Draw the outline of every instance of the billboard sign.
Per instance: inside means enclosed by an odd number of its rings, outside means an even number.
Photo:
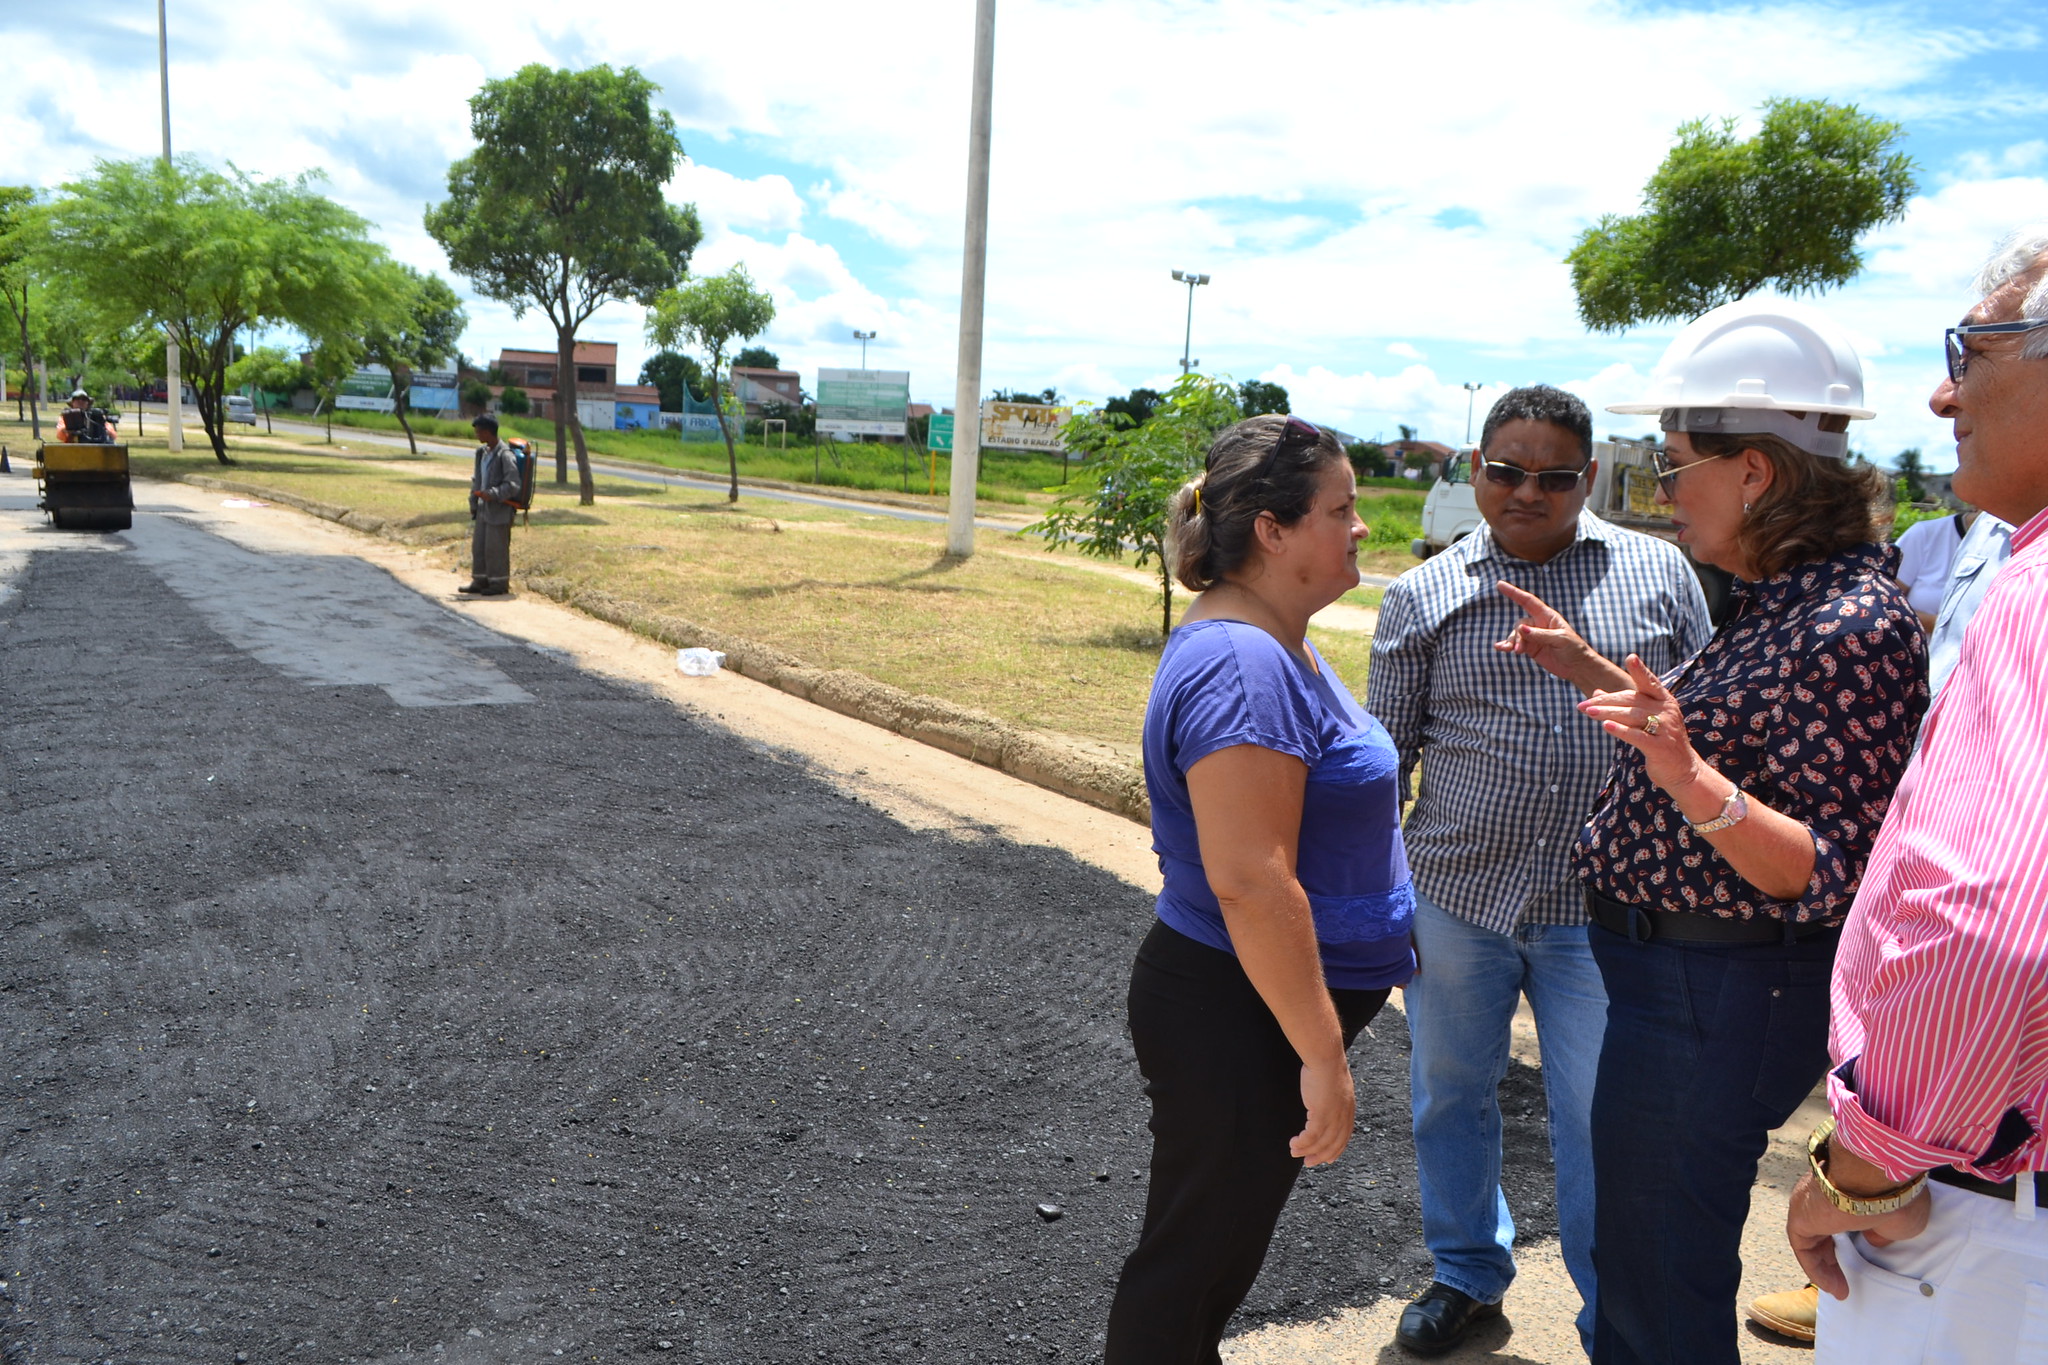
[[[393,413],[395,409],[392,378],[388,372],[380,368],[360,368],[352,375],[340,382],[334,404],[336,410],[354,410]]]
[[[820,369],[817,393],[817,431],[830,435],[862,435],[905,436],[909,388],[908,371],[884,371]]]
[[[981,443],[984,448],[1063,452],[1065,448],[1060,428],[1073,415],[1071,406],[1054,407],[1046,405],[1003,402],[984,403],[982,414]]]

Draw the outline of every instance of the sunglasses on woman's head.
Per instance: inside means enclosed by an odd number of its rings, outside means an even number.
[[[1266,478],[1283,455],[1294,453],[1314,447],[1321,439],[1320,429],[1300,418],[1289,415],[1274,446],[1253,476],[1254,480]]]
[[[1527,479],[1533,477],[1541,491],[1553,493],[1565,493],[1573,491],[1590,467],[1591,461],[1575,470],[1548,470],[1532,471],[1511,463],[1482,458],[1480,462],[1488,481],[1510,488],[1518,487]]]

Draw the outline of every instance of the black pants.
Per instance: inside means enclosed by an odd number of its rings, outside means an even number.
[[[1108,1322],[1107,1365],[1217,1365],[1222,1331],[1257,1276],[1284,1202],[1302,1166],[1287,1148],[1307,1120],[1300,1094],[1300,1060],[1234,956],[1199,943],[1157,923],[1137,954],[1128,1004],[1132,1037],[1152,1108],[1153,1149],[1144,1229],[1122,1272]],[[1347,1046],[1385,1004],[1389,990],[1331,990]]]

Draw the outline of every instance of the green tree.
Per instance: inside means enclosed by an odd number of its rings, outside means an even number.
[[[1079,412],[1061,428],[1070,448],[1090,449],[1097,455],[1078,477],[1075,488],[1055,501],[1045,518],[1026,530],[1045,537],[1048,550],[1068,542],[1091,556],[1119,561],[1128,550],[1140,569],[1156,561],[1160,577],[1162,641],[1172,628],[1173,578],[1166,542],[1168,514],[1174,493],[1198,470],[1216,433],[1242,417],[1237,389],[1226,381],[1189,372],[1166,393],[1149,421],[1133,427],[1126,414],[1093,411]]]
[[[1239,386],[1239,402],[1246,417],[1262,415],[1289,415],[1291,410],[1288,392],[1284,387],[1274,383],[1248,379]]]
[[[1916,447],[1902,450],[1895,459],[1893,467],[1902,493],[1901,501],[1922,502],[1927,501],[1927,491],[1921,477],[1927,473],[1920,449]]]
[[[779,370],[781,366],[778,354],[764,347],[752,346],[743,349],[736,354],[732,362],[733,367]]]
[[[487,411],[491,397],[490,386],[483,379],[472,376],[463,380],[459,387],[459,397],[462,408],[467,415],[474,416]]]
[[[664,290],[654,301],[646,322],[647,340],[663,350],[687,345],[705,351],[709,361],[708,375],[722,435],[728,450],[731,481],[728,501],[737,502],[739,495],[736,452],[728,411],[728,395],[721,391],[721,371],[726,346],[758,335],[772,323],[776,311],[771,296],[754,288],[744,266],[738,263],[721,276],[693,281],[680,289]]]
[[[595,501],[588,452],[576,406],[575,340],[579,329],[599,307],[619,299],[646,304],[681,280],[702,233],[694,207],[677,208],[662,197],[683,153],[671,115],[652,106],[658,87],[632,66],[617,72],[605,64],[575,73],[532,64],[508,79],[489,81],[470,102],[476,151],[449,167],[449,199],[427,211],[425,223],[456,271],[521,317],[529,307],[542,310],[556,327],[558,360],[555,393],[557,482],[566,482],[565,432],[574,443],[583,505]]]
[[[70,184],[47,210],[47,233],[38,251],[54,284],[78,300],[114,332],[140,321],[169,330],[179,348],[184,376],[196,392],[201,418],[218,461],[228,464],[221,399],[238,334],[251,326],[284,325],[312,338],[360,330],[390,305],[382,291],[389,256],[369,239],[367,222],[312,190],[310,178],[259,180],[237,170],[224,176],[187,159],[170,166],[152,158],[136,162],[100,162],[90,178]]]
[[[507,385],[502,390],[499,401],[501,411],[507,416],[523,416],[531,412],[531,403],[524,389],[516,385]]]
[[[1109,399],[1103,406],[1104,414],[1121,414],[1129,419],[1129,425],[1140,426],[1147,422],[1163,397],[1159,392],[1146,388],[1136,388],[1124,396]]]
[[[658,351],[642,364],[637,383],[655,386],[659,391],[662,410],[679,413],[686,411],[685,394],[699,402],[707,401],[709,394],[702,367],[695,358],[670,350]]]
[[[1346,454],[1357,476],[1361,478],[1374,477],[1386,477],[1392,471],[1392,465],[1383,446],[1377,442],[1359,441],[1345,447]]]
[[[437,275],[394,263],[389,291],[398,304],[364,332],[361,350],[372,363],[385,367],[391,375],[394,410],[407,437],[411,453],[418,455],[417,442],[407,417],[413,373],[418,370],[434,369],[453,355],[468,319],[455,290]]]
[[[1821,100],[1769,100],[1755,138],[1737,139],[1734,120],[1695,120],[1681,125],[1671,152],[1646,186],[1642,212],[1634,216],[1607,215],[1582,235],[1568,256],[1581,319],[1589,329],[1613,332],[1644,321],[1690,318],[1769,286],[1794,294],[1821,290],[1850,281],[1864,264],[1855,242],[1868,230],[1901,219],[1915,187],[1913,162],[1895,148],[1902,126]]]
[[[291,394],[303,381],[303,367],[290,353],[279,347],[259,346],[229,365],[224,379],[230,389],[251,389],[264,393]],[[271,405],[267,402],[262,404],[267,432],[271,430]]]
[[[333,415],[340,385],[354,373],[361,362],[360,343],[356,338],[344,337],[317,339],[305,362],[303,379],[315,392],[326,415],[326,443],[332,444]]]
[[[38,199],[35,190],[24,186],[0,186],[0,322],[5,324],[12,340],[18,340],[18,356],[24,376],[19,393],[26,395],[33,439],[41,440],[38,392],[34,380],[35,347],[32,335],[37,317],[36,301],[42,290],[31,245],[35,222],[32,211]],[[4,381],[0,381],[0,395],[4,395]]]

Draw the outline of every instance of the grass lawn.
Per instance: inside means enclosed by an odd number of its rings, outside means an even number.
[[[944,525],[742,495],[736,506],[716,495],[599,478],[595,507],[578,507],[573,493],[543,482],[530,525],[514,529],[514,572],[541,572],[784,650],[818,666],[851,669],[911,691],[941,697],[1024,725],[1135,747],[1159,646],[1159,596],[1095,562],[1031,537],[982,530],[977,555],[963,562],[944,556]],[[200,441],[171,457],[154,423],[150,437],[130,444],[136,473],[164,477],[191,472],[232,478],[379,515],[397,523],[400,537],[441,554],[454,576],[467,562],[466,459],[239,431],[230,441],[235,467],[221,467]],[[1370,639],[1359,633],[1316,630],[1315,643],[1354,690],[1363,689]],[[25,460],[32,447],[24,426],[0,420],[0,439]]]

